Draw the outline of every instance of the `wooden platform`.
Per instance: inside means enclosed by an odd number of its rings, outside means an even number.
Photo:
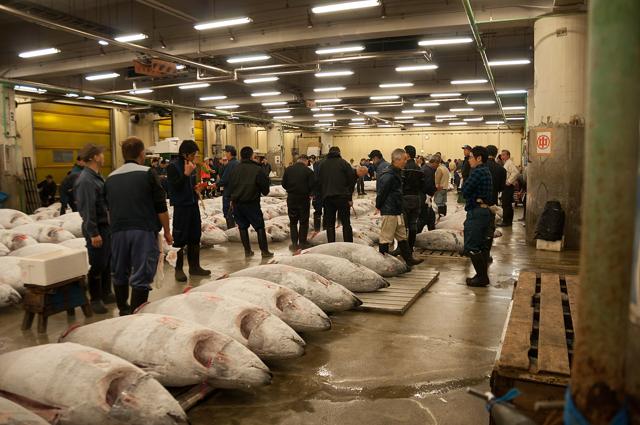
[[[446,251],[426,249],[422,248],[415,251],[416,256],[419,257],[437,258],[444,259],[450,259],[463,260],[468,257],[463,256],[460,252],[452,251]]]
[[[539,401],[563,400],[565,390],[570,378],[570,370],[573,352],[574,326],[577,316],[577,295],[579,287],[577,276],[551,273],[539,273],[528,271],[521,273],[514,289],[512,300],[491,380],[492,392],[499,397],[515,386],[523,393],[513,402],[538,423],[548,423],[549,415],[558,413],[547,411],[534,412],[534,404]]]
[[[430,268],[426,269],[418,269],[414,268],[411,272],[392,278],[387,278],[391,286],[374,292],[362,293],[355,293],[364,303],[358,309],[366,311],[371,311],[404,314],[415,301],[435,283],[439,275],[438,271]]]

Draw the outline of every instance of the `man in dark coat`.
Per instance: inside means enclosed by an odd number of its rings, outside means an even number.
[[[493,145],[487,145],[487,151],[488,157],[486,165],[491,173],[492,179],[492,198],[489,202],[490,207],[491,206],[497,205],[499,193],[504,189],[507,173],[503,166],[497,163],[495,159],[498,153],[498,148]],[[495,232],[496,225],[495,224],[495,214],[491,211],[492,217],[490,224],[490,231],[491,237],[487,242],[487,249],[486,253],[489,264],[493,261],[490,253],[493,243],[493,236]]]
[[[416,150],[414,146],[408,145],[404,149],[408,157],[402,173],[402,180],[403,210],[405,222],[408,233],[408,243],[412,251],[414,247],[417,233],[418,221],[425,197],[425,175],[415,162]]]
[[[307,238],[309,228],[310,206],[310,199],[313,194],[316,182],[314,172],[308,167],[308,157],[305,155],[300,155],[296,163],[286,168],[283,176],[282,183],[283,188],[287,191],[287,202],[288,214],[290,222],[290,235],[292,243],[290,249],[294,251],[299,248],[304,249],[308,247]]]
[[[54,180],[52,175],[47,175],[45,179],[39,183],[38,182],[37,189],[38,189],[42,207],[47,207],[55,202],[55,195],[57,191],[57,186]]]
[[[227,228],[230,229],[236,226],[233,219],[233,215],[230,211],[230,196],[232,189],[230,185],[230,176],[233,170],[240,162],[236,159],[237,153],[236,148],[230,144],[224,147],[225,157],[227,161],[221,174],[221,177],[216,186],[223,190],[223,213],[226,220]]]

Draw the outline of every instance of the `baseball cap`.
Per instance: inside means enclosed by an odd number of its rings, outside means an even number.
[[[462,146],[462,149],[472,150],[472,147],[470,145],[466,144]]]
[[[376,157],[382,158],[382,154],[379,149],[378,151],[376,148],[376,150],[372,150],[369,155],[369,159]]]
[[[97,145],[89,143],[87,144],[79,151],[78,156],[79,159],[86,162],[91,160],[95,156],[100,154],[104,152],[105,148],[104,146]]]
[[[235,147],[231,145],[226,145],[224,149],[225,152],[229,152],[230,153],[234,156],[237,156],[237,151]]]

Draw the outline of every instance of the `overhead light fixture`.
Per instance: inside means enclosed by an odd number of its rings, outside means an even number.
[[[248,79],[242,80],[247,84],[254,84],[261,83],[278,81],[280,77],[274,76],[270,76],[272,77],[264,77],[258,78]]]
[[[523,110],[527,108],[524,106],[503,106],[502,109],[505,110]]]
[[[21,85],[16,85],[15,87],[14,85],[14,90],[19,91],[34,93],[41,94],[45,93],[48,91],[46,89],[42,89],[34,87]]]
[[[452,126],[461,126],[468,125],[468,123],[466,122],[461,122],[457,121],[459,122],[449,122],[449,125]]]
[[[313,125],[316,127],[328,127],[332,125],[331,123],[317,123]]]
[[[458,116],[456,115],[449,114],[447,115],[437,115],[436,114],[435,119],[439,119],[441,120],[446,119],[450,119],[455,118]]]
[[[37,50],[22,52],[18,54],[19,57],[24,58],[30,58],[48,55],[60,53],[60,50],[56,48],[44,48],[46,49],[41,49]]]
[[[204,30],[219,28],[234,26],[251,23],[253,20],[248,17],[239,17],[235,18],[220,20],[216,20],[202,23],[194,25],[194,29],[201,31]]]
[[[144,89],[135,89],[128,92],[131,94],[137,95],[140,94],[145,94],[152,93],[153,91],[153,89],[146,89],[142,88]]]
[[[203,88],[209,87],[211,85],[208,83],[197,83],[193,84],[187,84],[178,86],[179,89],[184,90],[194,89]]]
[[[451,83],[453,85],[478,84],[483,84],[488,83],[488,80],[484,79],[467,79],[465,80],[452,80]]]
[[[127,103],[115,100],[111,100],[110,103],[120,105],[129,106],[129,104]]]
[[[529,64],[532,62],[528,59],[513,59],[511,60],[502,60],[490,61],[488,62],[489,66],[503,66],[520,65],[524,65]]]
[[[253,97],[257,97],[276,96],[281,94],[281,92],[279,91],[270,91],[266,92],[259,92],[251,93],[251,96]]]
[[[98,43],[99,44],[103,46],[107,46],[110,44],[107,41],[103,40],[99,40]]]
[[[380,113],[377,111],[367,111],[363,113],[366,115],[377,115]]]
[[[238,109],[239,107],[239,105],[219,105],[221,106],[217,106],[214,108],[221,110]]]
[[[76,93],[68,93],[64,95],[66,96],[64,97],[72,98],[76,98],[80,96]]]
[[[176,66],[176,70],[184,70],[186,67],[186,65],[182,64],[177,64]]]
[[[359,118],[352,118],[351,121],[355,122],[359,122],[366,121],[366,119],[361,117],[357,117]]]
[[[476,117],[474,118],[467,118],[463,119],[463,121],[468,122],[477,122],[482,121],[485,119],[482,117]]]
[[[217,116],[216,114],[208,113],[203,113],[200,115],[204,116],[213,117]]]
[[[332,107],[320,107],[319,110],[322,111],[328,111],[333,110],[336,108]]]
[[[318,120],[318,122],[335,122],[338,120],[334,119],[322,119]]]
[[[345,76],[349,76],[354,74],[354,72],[350,70],[337,70],[335,71],[322,71],[315,74],[315,76],[319,78],[332,77]]]
[[[431,123],[414,123],[413,126],[416,127],[422,127],[431,126]]]
[[[526,118],[522,117],[507,117],[506,120],[509,121],[518,121],[523,120]]]
[[[496,94],[501,95],[522,94],[527,94],[527,90],[523,89],[515,89],[511,90],[497,90]]]
[[[271,109],[266,111],[268,112],[266,113],[273,114],[287,113],[291,110],[289,109]]]
[[[504,124],[504,121],[500,120],[497,120],[493,121],[486,121],[485,124],[490,125],[497,125]]]
[[[393,118],[395,119],[393,120],[401,120],[412,119],[415,117],[413,116],[397,116]]]
[[[392,100],[399,99],[400,96],[398,95],[382,95],[380,96],[370,96],[370,100]]]
[[[453,97],[457,97],[461,96],[461,93],[433,93],[429,95],[431,96],[429,97],[436,98],[442,98]]]
[[[285,101],[280,101],[276,102],[270,102],[262,103],[261,105],[265,107],[276,106],[282,106],[287,104],[287,102]]]
[[[401,111],[404,114],[409,114],[413,113],[417,114],[419,113],[423,113],[426,111],[423,109],[408,109]]]
[[[366,126],[360,122],[350,122],[349,125],[356,126],[364,126],[362,127]]]
[[[132,34],[120,36],[114,38],[116,41],[124,43],[129,42],[143,40],[148,38],[149,37],[145,34],[141,33],[136,33],[138,34]]]
[[[400,83],[383,83],[378,86],[381,88],[395,88],[406,87],[410,87],[414,86],[414,83],[408,82],[404,82]]]
[[[470,105],[486,105],[495,104],[495,100],[468,100],[468,98],[466,103]]]
[[[342,101],[342,99],[336,98],[326,98],[324,99],[315,99],[315,103],[337,103]]]
[[[344,11],[367,8],[379,6],[381,2],[378,0],[363,0],[359,1],[355,1],[335,3],[326,5],[313,7],[311,10],[314,14],[320,14],[337,12]]]
[[[469,112],[474,111],[474,108],[450,108],[449,111],[452,112]]]
[[[346,90],[346,87],[340,86],[336,86],[334,87],[330,87],[314,88],[314,92],[327,92],[338,91],[342,91]]]
[[[351,45],[353,46],[330,47],[326,48],[322,48],[315,51],[315,53],[319,55],[350,52],[355,52],[364,50],[366,48],[362,45]]]
[[[413,106],[416,107],[436,107],[440,105],[440,103],[438,102],[423,102],[419,103],[414,103]]]
[[[222,100],[227,99],[227,96],[225,95],[211,95],[213,96],[208,96],[200,97],[199,100],[201,101],[205,101]]]
[[[86,96],[81,97],[78,99],[87,100],[95,100],[95,97],[86,95]]]
[[[113,72],[109,72],[111,73],[107,73],[99,74],[89,75],[85,77],[86,80],[91,81],[107,79],[115,78],[119,77],[120,74]]]
[[[398,72],[405,72],[420,71],[433,70],[438,68],[438,65],[432,64],[421,64],[419,65],[400,66],[394,69]]]
[[[378,124],[377,127],[380,128],[391,128],[396,127],[396,126],[389,124]]]
[[[290,119],[294,117],[290,115],[285,115],[279,116],[281,115],[277,115],[272,117],[274,119]]]
[[[465,44],[473,42],[473,39],[469,37],[453,37],[455,38],[438,39],[422,40],[418,42],[418,46],[435,46],[446,45],[461,44]]]
[[[227,63],[241,63],[252,62],[263,61],[267,60],[271,58],[271,56],[266,54],[256,54],[252,55],[248,55],[231,57],[227,59]]]
[[[327,117],[332,117],[335,115],[332,113],[321,113],[317,114],[315,114],[312,116],[316,118]]]

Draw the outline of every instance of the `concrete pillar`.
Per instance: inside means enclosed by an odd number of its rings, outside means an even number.
[[[559,200],[566,214],[565,227],[565,245],[571,249],[579,249],[580,239],[582,177],[584,157],[585,80],[587,23],[585,14],[544,17],[536,21],[534,27],[534,66],[533,115],[529,115],[530,128],[528,146],[529,166],[527,170],[528,188],[527,211],[527,241],[533,244],[536,224],[548,200]],[[544,142],[538,147],[538,139],[542,142],[549,141],[550,147],[546,150]]]
[[[284,135],[282,126],[278,124],[274,124],[271,126],[266,127],[267,133],[266,131],[267,146],[266,159],[271,164],[273,171],[275,171],[278,176],[282,176],[284,171],[284,163],[283,159],[284,155]]]
[[[0,85],[0,99],[2,104],[0,107],[1,119],[0,144],[0,191],[7,193],[10,196],[3,206],[9,208],[23,210],[26,206],[26,198],[24,192],[22,158],[22,141],[17,131],[16,120],[16,113],[14,93],[13,89],[8,86]],[[32,157],[32,164],[35,170],[35,162]],[[28,140],[31,141],[29,136]]]
[[[181,139],[181,140],[194,139],[194,113],[189,111],[184,111],[173,111],[173,118],[172,129],[173,137],[177,137]]]
[[[321,154],[326,155],[331,147],[333,146],[333,134],[328,132],[324,132],[320,134],[321,150]]]

